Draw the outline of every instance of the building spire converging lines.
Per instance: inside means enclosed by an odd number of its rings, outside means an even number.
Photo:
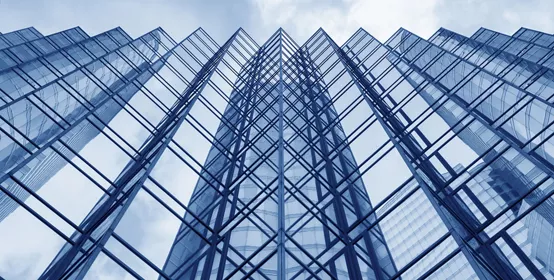
[[[241,27],[223,42],[216,42],[202,27],[177,42],[160,27],[134,39],[118,27],[92,37],[78,27],[45,36],[33,27],[0,34],[0,233],[0,253],[10,245],[32,254],[41,248],[24,249],[25,235],[19,233],[32,229],[32,237],[53,239],[46,253],[49,262],[39,261],[30,279],[91,279],[111,276],[120,279],[546,279],[554,278],[554,151],[552,144],[554,113],[554,35],[524,28],[509,36],[482,27],[470,37],[442,28],[427,40],[401,28],[383,44],[361,27],[341,47],[320,27],[304,44],[298,44],[281,27],[260,45]],[[0,270],[0,277],[18,277],[15,273]]]

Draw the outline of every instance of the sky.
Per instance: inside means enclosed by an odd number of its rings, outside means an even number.
[[[299,45],[322,26],[340,45],[361,26],[383,42],[399,28],[403,27],[425,38],[430,37],[440,26],[468,36],[482,26],[511,35],[522,26],[554,34],[554,1],[548,0],[451,0],[389,1],[365,0],[238,0],[234,1],[196,0],[187,1],[165,0],[125,0],[71,1],[49,0],[40,1],[20,0],[0,0],[0,32],[6,32],[30,26],[34,26],[45,35],[80,25],[90,36],[121,25],[134,38],[160,26],[178,42],[198,27],[203,27],[217,42],[222,43],[238,28],[242,27],[261,45],[279,26],[284,28]],[[0,228],[0,275],[12,279],[29,279],[39,275],[60,248],[63,241],[22,209],[18,209]],[[149,196],[141,191],[129,210],[129,215],[122,221],[123,229],[118,233],[130,243],[142,248],[142,252],[161,267],[179,221],[158,206]],[[57,207],[69,214],[71,219],[78,223],[101,195],[98,190],[79,201],[56,200],[60,190],[64,189],[66,197],[83,197],[82,193],[91,189],[74,169],[66,168],[50,181],[48,191],[41,194],[49,201],[58,201]],[[112,165],[104,171],[114,177],[128,160],[121,154],[108,152],[106,139],[99,137],[82,151],[82,155],[97,166],[103,166],[108,161]],[[166,168],[153,171],[154,175],[167,180],[164,185],[177,186],[195,173],[183,167],[174,165],[177,159],[168,157],[160,159]],[[107,279],[109,274],[115,279],[122,279],[123,271],[111,270],[114,266],[108,258],[101,256],[89,274],[90,278]],[[118,244],[109,244],[110,249],[123,258],[127,256]],[[128,127],[127,135],[138,143],[142,142],[137,132]],[[179,197],[188,197],[194,182],[190,183],[191,188],[175,190]],[[169,168],[180,169],[178,177],[169,178],[165,175],[172,173]],[[95,148],[101,146],[107,150],[102,154],[110,157],[99,156]],[[114,123],[126,126],[120,115]],[[148,268],[138,266],[137,270],[149,274]],[[7,228],[17,228],[17,233],[7,232]],[[380,170],[375,169],[373,173],[379,178]],[[396,155],[391,165],[398,164]],[[156,246],[167,249],[155,251]],[[203,151],[207,152],[207,146],[204,142]],[[28,202],[38,207],[36,201]],[[202,112],[191,112],[194,116]],[[73,178],[69,182],[63,178]]]
[[[422,0],[418,1],[394,0],[240,0],[231,1],[199,0],[180,1],[176,0],[107,0],[89,1],[79,0],[73,1],[51,0],[0,0],[0,31],[5,32],[33,25],[40,31],[47,34],[78,25],[91,35],[119,26],[123,28],[134,37],[160,26],[178,41],[198,27],[202,27],[220,43],[239,27],[243,27],[259,44],[265,41],[278,27],[282,27],[300,44],[321,26],[339,43],[343,42],[361,26],[380,40],[384,41],[401,27],[427,38],[441,26],[465,35],[470,35],[482,26],[498,31],[510,34],[522,26],[554,33],[554,2],[549,0]]]

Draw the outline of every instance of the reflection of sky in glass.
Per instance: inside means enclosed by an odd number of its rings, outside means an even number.
[[[386,48],[380,47],[365,60],[369,47],[355,57],[367,67],[361,69],[378,94],[389,95],[382,100],[394,109],[401,103],[402,112],[392,109],[404,126],[415,119],[419,130],[427,139],[412,131],[415,142],[421,144],[440,177],[447,182],[451,177],[449,166],[468,170],[450,184],[450,188],[459,190],[459,197],[491,237],[513,220],[508,232],[516,244],[524,249],[522,254],[533,260],[539,271],[545,275],[553,272],[548,249],[553,245],[548,202],[532,211],[520,221],[515,220],[539,199],[550,193],[551,184],[538,182],[546,176],[536,162],[527,162],[514,148],[504,152],[505,144],[494,144],[501,139],[491,134],[489,129],[474,122],[463,129],[465,113],[462,104],[446,100],[437,89],[428,85],[417,93],[412,89],[424,79],[410,73],[410,78],[397,82],[407,70],[401,64],[391,69],[391,57],[379,60]],[[237,74],[224,64],[220,64],[176,133],[173,140],[162,154],[145,185],[176,213],[169,212],[145,190],[140,190],[114,232],[135,248],[157,266],[162,268],[181,222],[178,217],[182,216],[199,178],[198,173],[207,156],[232,89],[226,78],[233,83]],[[407,180],[411,180],[406,186],[419,189],[383,220],[379,225],[397,270],[401,269],[426,248],[447,233],[437,209],[411,176],[414,168],[426,183],[428,171],[406,166],[405,157],[389,139],[380,119],[376,117],[349,73],[344,73],[327,89],[355,159],[373,206],[381,206],[387,196]],[[170,84],[178,95],[187,86],[169,66],[190,82],[195,75],[172,55],[157,73],[166,80],[148,79],[143,90],[134,94],[128,105],[109,122],[109,127],[95,137],[78,154],[99,170],[95,172],[79,158],[73,157],[71,161],[105,188],[109,186],[108,180],[114,180],[150,134],[149,130],[163,119],[165,113],[158,106],[168,110],[177,99],[164,85]],[[65,242],[24,209],[20,207],[0,224],[0,245],[7,252],[0,255],[0,275],[13,276],[24,275],[37,277],[46,267]],[[550,124],[550,107],[536,100],[525,104],[519,91],[504,84],[485,92],[491,96],[476,108],[486,117],[499,123],[506,120],[502,127],[520,142],[531,141],[541,159],[551,161],[550,142],[543,143],[551,132],[550,127],[534,138],[535,134]],[[72,165],[67,164],[36,193],[78,225],[103,194],[103,190],[96,186]],[[501,214],[508,204],[524,194],[502,194],[491,182],[491,178],[502,178],[503,172],[514,172],[529,188],[538,183],[539,187],[514,210]],[[533,74],[528,66],[518,64],[506,78],[520,86],[528,86],[528,91],[550,101],[552,76],[549,71],[530,84],[524,81]],[[460,245],[449,235],[430,254],[401,274],[406,278],[416,277]],[[144,277],[155,278],[157,273],[112,237],[106,244],[107,249]],[[459,251],[432,275],[437,278],[474,274],[467,252]],[[496,79],[481,72],[455,94],[468,103],[478,99]],[[131,277],[103,252],[87,274],[91,278],[106,277],[106,271],[116,278]],[[525,58],[547,68],[551,67],[548,60],[539,60],[550,44],[548,35],[536,38],[524,33],[519,36],[536,44]],[[25,202],[69,237],[74,229],[32,197]],[[521,277],[532,276],[520,259],[521,253],[515,252],[502,237],[495,242]],[[461,81],[460,74],[467,75],[476,67],[457,67],[439,80],[446,88],[453,89]],[[466,42],[465,48],[453,49],[463,37],[452,38],[442,47],[451,49],[459,56],[467,55],[473,45]],[[481,172],[478,168],[496,154],[481,155],[491,146],[503,159],[491,165],[497,174],[489,167]],[[444,58],[428,70],[428,74],[434,77],[456,60]],[[508,64],[499,59],[483,68],[497,74]],[[341,65],[332,67],[324,80],[327,84],[345,68]],[[390,200],[376,211],[376,217],[384,216],[394,200]],[[139,111],[149,124],[146,129],[134,117],[134,110]],[[339,57],[333,53],[332,58],[321,66],[323,71]],[[182,205],[158,188],[157,183],[164,186]],[[438,102],[436,112],[424,112],[432,102]],[[497,35],[498,41],[489,42],[491,49],[500,47],[501,35]],[[491,215],[503,215],[497,222],[487,225]],[[472,56],[467,59],[474,64],[483,61],[482,57]],[[472,174],[480,172],[478,176],[466,183],[461,183]],[[414,64],[423,67],[428,60],[422,58]],[[482,201],[483,208],[475,202],[472,193]],[[491,56],[492,50],[483,48],[482,52]],[[196,163],[189,166],[178,157]],[[203,56],[189,45],[195,56]],[[484,37],[477,37],[477,41],[488,42]],[[507,112],[516,114],[508,121]],[[513,54],[520,49],[506,49]],[[122,146],[129,154],[122,151],[115,143]],[[414,54],[423,49],[415,46]],[[291,170],[290,176],[297,176],[296,171]],[[234,70],[239,71],[239,66],[233,63]],[[450,129],[458,120],[457,129]],[[434,151],[440,151],[441,158],[437,157]],[[183,57],[188,55],[179,49]]]

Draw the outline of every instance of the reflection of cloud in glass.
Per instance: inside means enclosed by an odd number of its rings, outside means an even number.
[[[126,2],[62,5],[55,1],[48,5],[25,9],[16,1],[3,1],[1,15],[10,10],[10,15],[0,17],[6,31],[32,25],[45,34],[79,25],[93,36],[116,25],[122,25],[134,38],[160,24],[177,40],[201,24],[220,45],[241,25],[258,41],[263,42],[281,25],[299,42],[304,42],[320,25],[341,44],[361,26],[384,42],[400,25],[426,38],[442,25],[468,35],[481,26],[511,34],[523,25],[552,32],[551,3],[536,0],[536,5],[504,4],[499,18],[484,18],[488,11],[498,5],[497,0],[474,3],[426,1],[407,5],[398,1],[389,3],[374,1],[305,1],[300,3],[285,1],[247,1],[216,6],[193,1],[188,4],[146,1],[141,6]],[[227,106],[233,87],[224,78],[234,83],[244,61],[239,65],[219,65],[174,136],[173,141],[161,154],[159,161],[115,228],[115,233],[161,269],[164,265],[190,199],[219,126],[221,116],[229,110]],[[408,179],[405,189],[420,188],[405,203],[413,208],[398,208],[380,224],[381,233],[369,230],[388,244],[378,248],[386,252],[373,258],[392,259],[397,267],[384,269],[385,273],[398,271],[422,251],[412,246],[427,247],[448,231],[442,228],[430,236],[418,227],[432,228],[426,221],[437,227],[451,216],[437,214],[437,207],[423,190],[421,183],[439,179],[431,178],[428,171],[415,168],[422,180],[416,183],[402,153],[389,139],[381,121],[371,114],[375,109],[368,106],[357,86],[352,86],[339,97],[338,92],[352,81],[352,76],[344,74],[327,88],[337,115],[342,116],[341,125],[372,203],[376,207]],[[480,172],[480,182],[462,183],[464,176],[479,172],[479,165],[496,155],[492,153],[472,163],[499,138],[483,127],[449,129],[459,121],[463,105],[447,102],[418,127],[427,140],[412,132],[415,143],[435,142],[445,135],[453,138],[443,147],[428,148],[428,154],[440,180],[448,180],[450,168],[458,164],[467,170],[450,187],[460,193],[452,207],[466,207],[475,223],[482,223],[525,194],[502,192],[524,184],[527,190],[545,176],[513,150],[505,151],[502,145],[495,146],[498,153],[513,161],[512,165],[501,159],[491,165],[494,170]],[[164,80],[148,78],[141,91],[134,94],[125,110],[121,110],[109,123],[110,130],[104,129],[78,153],[102,174],[104,178],[75,156],[71,161],[107,189],[118,176],[158,123],[188,85],[181,78],[192,84],[194,74],[188,67],[199,70],[203,64],[184,65],[178,57],[190,55],[182,48],[157,71]],[[0,275],[10,278],[33,278],[41,274],[65,242],[26,210],[20,207],[0,224]],[[80,224],[104,192],[73,166],[66,163],[37,193],[76,225]],[[546,251],[540,251],[530,238],[540,230],[551,232],[549,208],[547,202],[506,231],[518,245],[526,248],[523,254],[542,263],[539,270],[546,274],[553,270]],[[520,114],[504,126],[515,131],[514,138],[525,141],[551,121],[544,118],[545,112],[535,100],[531,115]],[[159,274],[112,237],[105,247],[143,277],[154,278]],[[101,251],[86,276],[103,279],[133,278]],[[440,101],[438,90],[426,88],[406,102],[404,113],[413,120],[434,102]],[[425,272],[438,252],[454,252],[459,245],[457,238],[448,236],[426,259],[405,272],[404,277]],[[25,203],[70,237],[75,230],[31,196]],[[506,214],[506,220],[513,222],[551,189],[545,185],[544,190],[536,191]],[[419,76],[401,81],[389,95],[398,103],[420,83]],[[512,259],[517,255],[503,237],[494,243],[512,263],[506,265],[521,273],[526,268]],[[485,74],[480,74],[459,93],[462,98],[471,101],[481,92],[472,91],[486,83]],[[394,84],[406,72],[399,66],[378,81],[384,89]],[[466,251],[455,254],[445,267],[456,262],[464,263],[457,269],[468,271],[472,260]],[[508,99],[501,97],[512,90],[499,87],[490,102],[510,104]],[[405,231],[419,231],[422,242],[398,237],[400,227]],[[549,77],[543,76],[527,90],[546,95],[548,91],[541,87]],[[287,173],[298,180],[306,170],[298,164]],[[328,84],[344,67],[339,66],[331,69],[323,80]],[[549,161],[550,147],[545,144],[536,151]],[[483,114],[491,119],[499,114],[482,106]],[[384,62],[371,71],[382,74],[389,65]],[[350,58],[359,63],[368,54],[363,52]],[[373,55],[363,62],[368,68],[379,56]],[[385,215],[386,211],[380,208],[368,220]],[[446,77],[442,82],[447,87],[459,82]],[[173,213],[153,197],[149,191],[161,199]],[[517,177],[500,184],[507,174]],[[493,236],[498,229],[487,228],[487,234]],[[97,20],[100,10],[104,17],[115,20]],[[486,203],[478,205],[472,195],[476,196]],[[399,47],[407,59],[411,59],[409,52]],[[342,259],[338,259],[334,269],[340,270]],[[547,135],[532,140],[538,145]],[[440,150],[441,158],[432,155],[433,150]],[[175,89],[172,95],[166,87],[168,83]],[[388,200],[385,209],[390,209],[393,200]],[[191,44],[188,49],[201,57]],[[232,64],[232,59],[226,55],[225,62]],[[360,261],[361,270],[370,270]],[[158,184],[166,188],[170,195],[161,190]],[[448,275],[439,268],[437,275]],[[451,227],[463,227],[452,221]],[[339,58],[334,54],[329,63]]]

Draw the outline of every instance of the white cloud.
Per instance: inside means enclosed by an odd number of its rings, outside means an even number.
[[[348,3],[350,4],[346,18],[349,24],[366,29],[371,34],[383,42],[391,36],[398,28],[403,27],[423,37],[428,37],[438,29],[438,18],[433,12],[439,2],[438,0],[425,0],[415,1],[393,0],[384,1],[374,0],[365,1],[363,0],[349,0]]]
[[[259,16],[265,28],[274,29],[281,26],[301,44],[320,27],[326,30],[339,45],[345,41],[360,27],[364,28],[383,42],[398,29],[403,26],[419,34],[430,36],[437,29],[438,21],[436,16],[432,12],[438,4],[438,0],[405,1],[399,0],[380,1],[376,0],[353,0],[331,1],[305,0],[298,1],[290,0],[271,0],[267,1],[257,0],[252,0],[259,11]]]
[[[358,28],[362,27],[382,42],[386,41],[398,28],[403,27],[426,39],[442,26],[467,36],[471,35],[481,27],[485,27],[507,34],[511,34],[523,26],[550,33],[554,33],[554,1],[548,0],[532,0],[528,1],[506,0],[488,0],[484,1],[466,0],[422,0],[418,1],[396,0],[336,0],[250,0],[258,10],[256,21],[261,22],[261,26],[255,28],[253,33],[260,33],[257,29],[267,30],[272,33],[279,27],[283,27],[300,45],[320,27],[324,28],[339,45],[354,33]]]
[[[123,28],[133,37],[139,36],[159,26],[166,26],[169,33],[179,39],[183,38],[197,28],[199,22],[195,12],[186,5],[177,4],[172,1],[137,1],[129,0],[107,1],[103,0],[90,2],[86,1],[61,1],[57,0],[47,1],[28,1],[4,0],[0,3],[0,23],[3,31],[15,30],[29,26],[34,26],[44,34],[48,34],[79,25],[91,35],[99,33],[118,26]],[[188,20],[180,20],[184,17]]]

